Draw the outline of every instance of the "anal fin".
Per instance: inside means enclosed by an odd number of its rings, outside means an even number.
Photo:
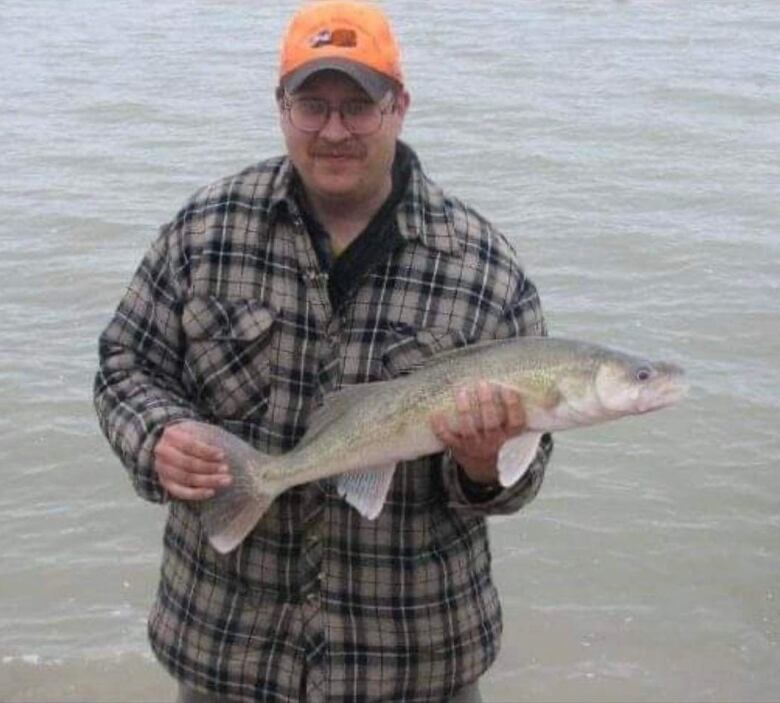
[[[394,475],[396,465],[394,463],[388,465],[365,470],[349,472],[340,475],[337,482],[338,493],[364,517],[370,520],[375,519],[381,511]]]

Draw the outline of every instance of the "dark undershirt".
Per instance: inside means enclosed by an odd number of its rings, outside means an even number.
[[[334,256],[330,238],[327,232],[309,208],[298,181],[295,191],[295,197],[307,230],[310,236],[322,270],[328,274],[328,294],[334,310],[338,310],[353,293],[366,273],[387,260],[390,254],[405,241],[398,230],[395,214],[398,206],[404,197],[411,177],[411,150],[399,140],[392,169],[392,190],[387,199],[364,229],[338,257]]]

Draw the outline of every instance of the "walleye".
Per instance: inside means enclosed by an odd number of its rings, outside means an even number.
[[[551,337],[520,337],[471,345],[432,358],[413,373],[392,380],[349,386],[326,397],[324,405],[312,414],[307,432],[293,450],[278,456],[263,455],[237,437],[216,426],[197,422],[197,437],[224,450],[234,482],[201,505],[201,521],[212,546],[223,554],[232,550],[246,537],[279,494],[296,485],[337,475],[338,492],[365,517],[373,520],[380,513],[397,463],[444,450],[430,427],[430,415],[443,411],[456,423],[455,390],[465,382],[484,379],[520,392],[527,420],[527,431],[503,444],[498,459],[499,481],[505,487],[518,481],[533,461],[542,433],[584,426],[659,409],[678,401],[687,391],[683,370],[672,363],[652,362],[599,345]]]

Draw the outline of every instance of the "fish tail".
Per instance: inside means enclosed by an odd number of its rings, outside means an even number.
[[[204,423],[192,423],[191,428],[198,439],[220,449],[224,452],[232,481],[229,486],[217,490],[214,496],[200,504],[200,517],[201,523],[211,545],[220,553],[227,553],[235,549],[252,530],[276,497],[285,488],[277,482],[259,479],[265,465],[272,461],[273,457],[261,453],[235,435],[217,426]]]

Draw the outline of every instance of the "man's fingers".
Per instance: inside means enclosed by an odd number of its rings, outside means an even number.
[[[192,472],[174,465],[162,461],[156,468],[159,476],[164,480],[180,486],[191,488],[218,488],[226,486],[230,484],[232,479],[229,475],[222,473],[211,473],[205,474]]]
[[[475,408],[479,403],[474,401],[475,391],[473,386],[465,386],[458,389],[455,396],[455,403],[458,414],[458,432],[461,437],[472,437],[479,433],[479,429],[478,424],[481,424],[481,413],[479,416],[479,420],[475,420]]]
[[[495,457],[503,444],[507,439],[522,432],[526,425],[526,418],[520,394],[510,389],[485,381],[460,387],[455,394],[455,402],[457,413],[457,429],[453,431],[443,413],[437,414],[431,418],[432,429],[445,446],[462,455],[484,461]]]
[[[166,440],[182,453],[206,462],[219,462],[224,461],[224,453],[218,448],[196,439],[192,432],[187,428],[188,422],[182,422],[171,426],[164,431],[162,439]]]
[[[203,500],[213,497],[217,489],[228,485],[231,481],[229,476],[222,474],[203,475],[184,471],[163,463],[155,466],[159,476],[161,484],[171,496],[177,499],[191,501]]]
[[[484,433],[491,433],[499,429],[503,423],[504,417],[503,403],[499,405],[492,385],[486,381],[483,381],[478,384],[476,392],[479,403],[479,410],[481,413],[481,426]]]
[[[437,437],[445,446],[450,447],[459,442],[458,436],[453,432],[443,414],[442,413],[431,416],[431,426],[434,433]]]
[[[191,488],[167,481],[163,480],[161,484],[171,496],[177,499],[191,501],[205,500],[211,498],[215,493],[214,489],[195,488]]]
[[[163,461],[169,464],[194,473],[211,474],[219,472],[225,473],[228,469],[227,465],[217,460],[205,460],[184,452],[177,444],[159,442],[155,450],[155,457],[157,461]]]
[[[523,406],[520,394],[505,387],[501,387],[500,392],[506,414],[505,428],[509,434],[516,434],[525,428],[527,420]]]
[[[231,481],[222,451],[196,439],[187,429],[187,423],[180,423],[166,428],[154,448],[154,468],[160,479],[161,484],[172,497],[183,500],[203,500],[212,497],[217,489],[227,486]]]

